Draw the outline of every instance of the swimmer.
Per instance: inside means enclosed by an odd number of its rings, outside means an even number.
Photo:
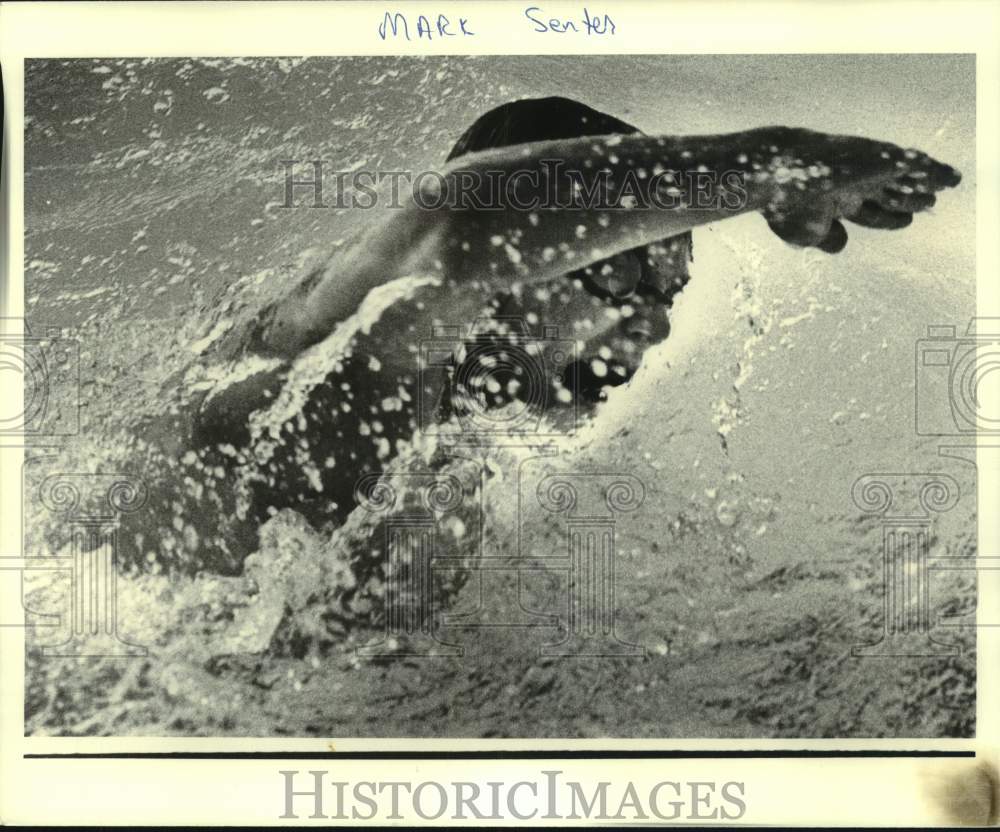
[[[150,502],[129,526],[140,557],[150,550],[161,564],[234,573],[257,544],[256,529],[275,509],[293,508],[318,525],[336,525],[354,508],[354,484],[365,474],[381,471],[421,426],[419,406],[427,376],[418,365],[421,344],[443,325],[478,325],[470,336],[513,345],[511,321],[553,324],[584,347],[568,366],[546,367],[562,388],[540,406],[555,409],[569,401],[593,407],[608,387],[626,382],[638,368],[645,350],[669,335],[668,308],[689,279],[693,228],[747,213],[758,213],[782,241],[835,254],[848,243],[844,221],[869,228],[901,229],[935,203],[935,193],[960,183],[958,172],[922,153],[879,141],[786,127],[766,127],[717,136],[648,136],[625,122],[563,97],[505,103],[478,119],[459,139],[440,174],[348,247],[339,250],[254,319],[222,336],[178,383],[180,405],[137,432],[135,449],[150,476]],[[443,420],[455,414],[457,397],[476,397],[487,407],[517,398],[520,379],[462,370],[466,351],[458,338],[436,415]],[[490,188],[498,179],[511,184],[498,200]]]

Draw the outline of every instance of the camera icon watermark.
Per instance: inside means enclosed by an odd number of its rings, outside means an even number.
[[[10,440],[22,441],[26,438],[44,441],[77,434],[79,430],[79,409],[80,371],[79,344],[73,339],[65,337],[61,329],[50,327],[38,330],[38,334],[33,333],[23,319],[0,319],[0,375],[5,389],[23,389],[23,398],[19,401],[17,396],[5,395],[0,410],[0,444],[10,444]]]
[[[534,333],[525,319],[517,317],[481,318],[468,326],[454,325],[436,326],[431,337],[422,341],[419,348],[419,411],[422,429],[454,445],[504,445],[537,446],[574,433],[578,419],[575,389],[576,341],[559,337],[557,326],[542,326]],[[557,408],[564,414],[558,429],[548,424],[543,414]],[[458,424],[459,430],[441,428]]]
[[[915,369],[915,413],[917,434],[924,436],[974,436],[978,434],[1000,435],[1000,318],[973,318],[962,335],[958,335],[958,328],[953,325],[933,325],[928,327],[927,337],[919,339],[916,344]]]
[[[956,557],[934,550],[934,518],[955,508],[961,495],[957,481],[944,473],[868,473],[854,482],[851,495],[858,509],[881,518],[883,602],[881,636],[874,642],[853,646],[852,656],[957,656],[961,651],[960,645],[941,642],[932,631],[965,626],[996,626],[963,622],[944,626],[934,619],[931,592],[932,579],[943,572],[996,572],[998,558],[979,555]],[[915,425],[917,435],[950,439],[937,448],[938,456],[967,462],[978,468],[977,451],[985,455],[988,468],[1000,458],[1000,318],[980,317],[971,319],[961,336],[956,325],[931,325],[915,345]]]

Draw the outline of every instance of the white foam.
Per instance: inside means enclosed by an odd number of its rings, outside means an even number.
[[[386,310],[398,302],[411,299],[420,288],[440,285],[440,278],[432,276],[407,276],[389,282],[373,289],[367,294],[355,313],[340,323],[324,340],[302,352],[293,363],[281,392],[269,408],[254,412],[250,418],[251,435],[254,441],[266,434],[275,439],[279,437],[283,425],[302,410],[312,390],[324,380],[338,359],[342,358],[355,335],[368,333]]]

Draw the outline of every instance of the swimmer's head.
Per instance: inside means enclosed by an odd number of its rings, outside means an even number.
[[[612,134],[641,134],[637,127],[579,102],[559,96],[520,100],[500,105],[479,117],[460,137],[446,159],[451,161],[464,155],[518,144]],[[596,296],[612,300],[624,300],[637,293],[669,307],[674,297],[688,281],[688,264],[692,259],[692,235],[688,232],[651,245],[635,248],[571,273],[571,279],[579,279],[585,288]]]

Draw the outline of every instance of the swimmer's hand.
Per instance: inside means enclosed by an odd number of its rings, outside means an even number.
[[[746,172],[750,180],[769,181],[774,191],[763,213],[770,227],[780,238],[793,245],[816,247],[828,253],[840,252],[847,243],[847,233],[841,219],[872,229],[901,229],[911,224],[914,214],[931,208],[936,202],[935,193],[959,184],[962,176],[955,169],[919,151],[902,149],[896,145],[858,137],[836,136],[786,128],[775,128],[775,134],[767,148],[772,158],[759,169]]]

